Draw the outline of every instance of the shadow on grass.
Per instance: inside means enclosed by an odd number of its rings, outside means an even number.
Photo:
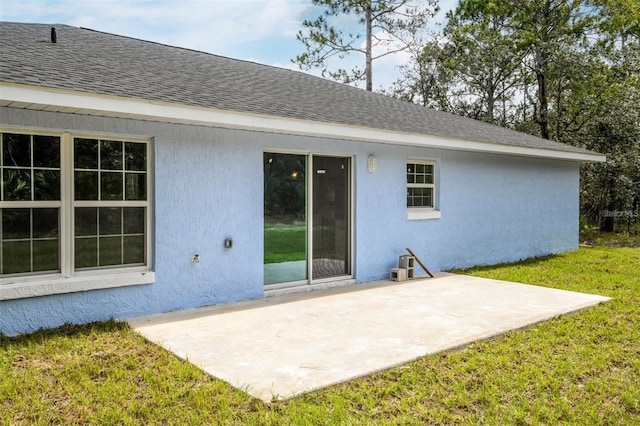
[[[505,268],[511,268],[514,266],[536,266],[545,263],[552,259],[556,259],[565,256],[565,254],[552,254],[538,257],[523,259],[518,261],[487,265],[480,265],[463,268],[455,268],[446,272],[461,274],[472,272],[494,271]]]
[[[640,248],[640,229],[633,232],[615,232],[607,233],[590,230],[584,230],[580,232],[580,243],[587,246],[603,246],[617,248],[625,247],[634,248]]]
[[[6,348],[7,345],[23,345],[41,343],[53,338],[58,338],[62,336],[72,337],[77,336],[87,336],[93,334],[107,333],[117,331],[129,330],[130,328],[128,324],[124,322],[120,322],[112,319],[112,320],[94,322],[80,325],[66,324],[60,327],[51,329],[41,329],[32,333],[15,336],[6,336],[0,332],[0,350]]]

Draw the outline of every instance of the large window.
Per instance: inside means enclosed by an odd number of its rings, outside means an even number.
[[[430,161],[411,161],[407,163],[407,208],[428,208],[433,209],[435,206],[435,163]]]
[[[146,143],[80,138],[74,138],[74,222],[75,264],[76,268],[90,268],[113,265],[141,265],[145,263],[145,223],[147,168]]]
[[[68,277],[77,271],[121,267],[145,267],[149,262],[149,246],[148,142],[144,141],[75,137],[69,134],[53,135],[30,134],[15,132],[1,132],[0,168],[2,175],[0,209],[0,277],[56,273]]]

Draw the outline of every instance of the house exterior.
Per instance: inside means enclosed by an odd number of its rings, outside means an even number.
[[[0,23],[0,168],[2,173],[0,273],[0,333],[12,335],[65,324],[129,317],[263,297],[270,293],[384,279],[408,246],[434,271],[483,264],[492,264],[577,249],[578,239],[579,163],[605,160],[599,154],[408,103],[297,72],[65,25],[56,25],[57,43],[50,38],[51,24]]]

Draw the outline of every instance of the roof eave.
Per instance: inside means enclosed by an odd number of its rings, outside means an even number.
[[[606,156],[590,152],[575,152],[465,140],[357,126],[297,119],[275,116],[254,114],[141,99],[128,98],[60,89],[0,82],[0,106],[88,115],[113,117],[248,130],[276,133],[361,141],[397,145],[435,148],[565,160],[584,162],[605,162]]]

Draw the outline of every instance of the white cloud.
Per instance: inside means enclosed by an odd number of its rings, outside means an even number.
[[[1,0],[0,19],[10,21],[68,24],[212,53],[297,70],[297,65],[291,63],[290,59],[303,52],[304,46],[296,40],[296,34],[302,28],[302,19],[315,19],[323,9],[312,5],[311,0]],[[408,54],[395,54],[382,58],[374,64],[374,86],[387,85],[394,81],[398,74],[396,67],[407,62]],[[364,65],[364,57],[360,55],[351,55],[342,61],[337,59],[331,64],[333,69],[339,66],[347,69]],[[354,16],[344,16],[337,19],[340,23],[355,29],[360,27]],[[442,17],[445,11],[455,7],[457,0],[441,0]],[[320,75],[320,70],[311,70],[312,75]]]
[[[280,0],[159,0],[155,1],[125,0],[2,0],[2,19],[15,21],[61,23],[151,40],[206,51],[226,50],[233,46],[270,37],[294,37],[300,26],[300,16],[305,7],[303,2]]]

